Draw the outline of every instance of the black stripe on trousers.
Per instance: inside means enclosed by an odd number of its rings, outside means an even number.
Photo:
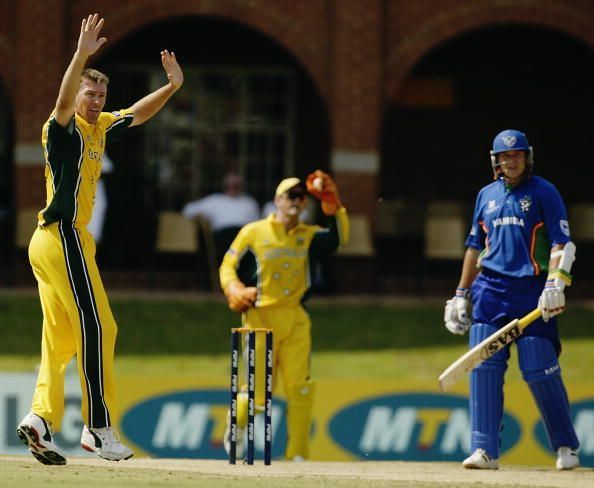
[[[104,400],[103,362],[102,357],[102,330],[94,295],[79,236],[76,230],[69,224],[61,221],[59,227],[62,240],[70,284],[77,306],[81,325],[82,347],[82,364],[87,393],[87,398],[89,411],[88,426],[92,428],[99,428],[111,425],[109,412]]]

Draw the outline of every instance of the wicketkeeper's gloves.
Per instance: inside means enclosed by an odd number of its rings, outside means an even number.
[[[343,206],[340,200],[336,184],[330,175],[320,170],[316,170],[307,177],[306,182],[307,190],[315,197],[321,200],[321,207],[324,214],[330,216],[335,215],[338,209]]]
[[[225,289],[225,294],[230,309],[236,312],[244,312],[254,305],[257,297],[257,291],[256,287],[247,287],[240,281],[231,281]]]

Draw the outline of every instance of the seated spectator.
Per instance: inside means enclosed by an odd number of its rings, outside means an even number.
[[[187,203],[182,210],[182,214],[189,219],[200,217],[207,219],[211,226],[216,249],[218,263],[222,260],[223,255],[229,247],[241,227],[248,223],[260,219],[259,205],[254,198],[242,192],[242,181],[240,176],[234,173],[230,173],[223,179],[223,193],[215,193],[194,201]]]

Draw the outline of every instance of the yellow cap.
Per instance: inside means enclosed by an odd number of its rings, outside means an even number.
[[[279,184],[276,190],[275,196],[279,196],[293,188],[298,185],[302,184],[301,180],[295,177],[291,177],[282,180]]]

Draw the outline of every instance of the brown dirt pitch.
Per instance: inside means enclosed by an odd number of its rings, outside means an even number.
[[[7,487],[110,487],[188,487],[192,486],[241,488],[314,487],[350,488],[381,487],[447,488],[462,487],[498,488],[527,487],[590,488],[594,486],[594,469],[584,468],[569,472],[558,472],[548,467],[537,468],[531,467],[505,466],[497,471],[473,471],[463,470],[458,463],[372,462],[315,462],[293,463],[278,461],[269,466],[264,466],[260,460],[253,466],[239,464],[232,466],[225,461],[139,458],[117,463],[113,463],[93,458],[69,458],[66,466],[43,466],[29,456],[0,456],[0,487]]]

